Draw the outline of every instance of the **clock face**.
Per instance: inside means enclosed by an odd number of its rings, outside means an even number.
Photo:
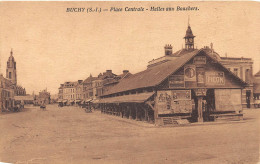
[[[189,41],[190,43],[194,41],[193,40],[192,38],[189,38]]]
[[[187,68],[185,71],[185,76],[188,78],[193,78],[195,75],[195,70],[192,68]]]

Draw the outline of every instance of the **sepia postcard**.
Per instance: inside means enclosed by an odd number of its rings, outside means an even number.
[[[165,164],[207,164],[255,164],[260,162],[259,146],[260,142],[260,33],[260,3],[255,1],[128,1],[0,1],[0,163],[27,164],[39,163],[64,164]]]

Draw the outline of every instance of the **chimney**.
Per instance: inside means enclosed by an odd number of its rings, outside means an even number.
[[[106,70],[107,73],[112,73],[112,70]]]
[[[164,48],[165,48],[165,56],[173,54],[172,53],[172,46],[170,44],[166,44]]]
[[[123,70],[123,74],[125,74],[129,72],[129,70]]]
[[[82,83],[84,81],[82,80],[78,80],[78,83]]]
[[[211,50],[213,50],[213,43],[210,44]]]

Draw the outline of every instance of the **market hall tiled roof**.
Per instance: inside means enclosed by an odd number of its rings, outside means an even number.
[[[155,92],[149,92],[147,93],[142,93],[138,94],[126,95],[114,97],[107,98],[99,100],[97,103],[124,103],[122,102],[127,103],[133,103],[131,102],[138,103],[142,103],[146,101],[152,96],[153,96]]]
[[[107,95],[124,91],[141,88],[150,87],[155,86],[161,83],[163,80],[182,66],[189,60],[199,52],[201,50],[196,50],[181,56],[177,58],[173,61],[169,61],[165,63],[158,65],[154,66],[143,71],[132,75],[128,78],[126,79],[122,79],[118,84],[113,87],[106,93],[103,95]]]
[[[236,76],[220,63],[209,55],[207,52],[202,49],[198,50],[195,50],[191,52],[187,52],[187,53],[183,55],[178,57],[174,60],[163,63],[146,69],[146,70],[140,72],[132,75],[126,79],[122,79],[119,83],[111,88],[105,93],[104,92],[104,96],[109,95],[116,93],[133,90],[135,89],[151,87],[159,85],[160,83],[164,81],[167,77],[175,72],[190,60],[196,55],[202,52],[212,59],[213,60],[214,60],[223,67],[230,73],[230,75],[239,80],[241,83],[246,84],[243,80]]]

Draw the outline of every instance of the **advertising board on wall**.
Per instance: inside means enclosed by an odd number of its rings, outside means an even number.
[[[205,72],[206,81],[206,85],[225,85],[225,81],[224,72]]]
[[[185,86],[184,80],[184,76],[182,75],[173,75],[169,76],[169,88],[184,88]]]
[[[241,90],[239,89],[215,89],[215,99],[216,111],[238,111],[242,110],[241,99]]]
[[[206,64],[206,56],[196,56],[195,58],[194,56],[193,63],[196,64]]]
[[[205,71],[203,70],[197,70],[197,83],[200,84],[205,84]]]
[[[167,114],[186,113],[191,113],[192,111],[192,105],[191,94],[191,90],[169,90],[165,91],[158,91],[157,94],[157,104],[158,114]]]

